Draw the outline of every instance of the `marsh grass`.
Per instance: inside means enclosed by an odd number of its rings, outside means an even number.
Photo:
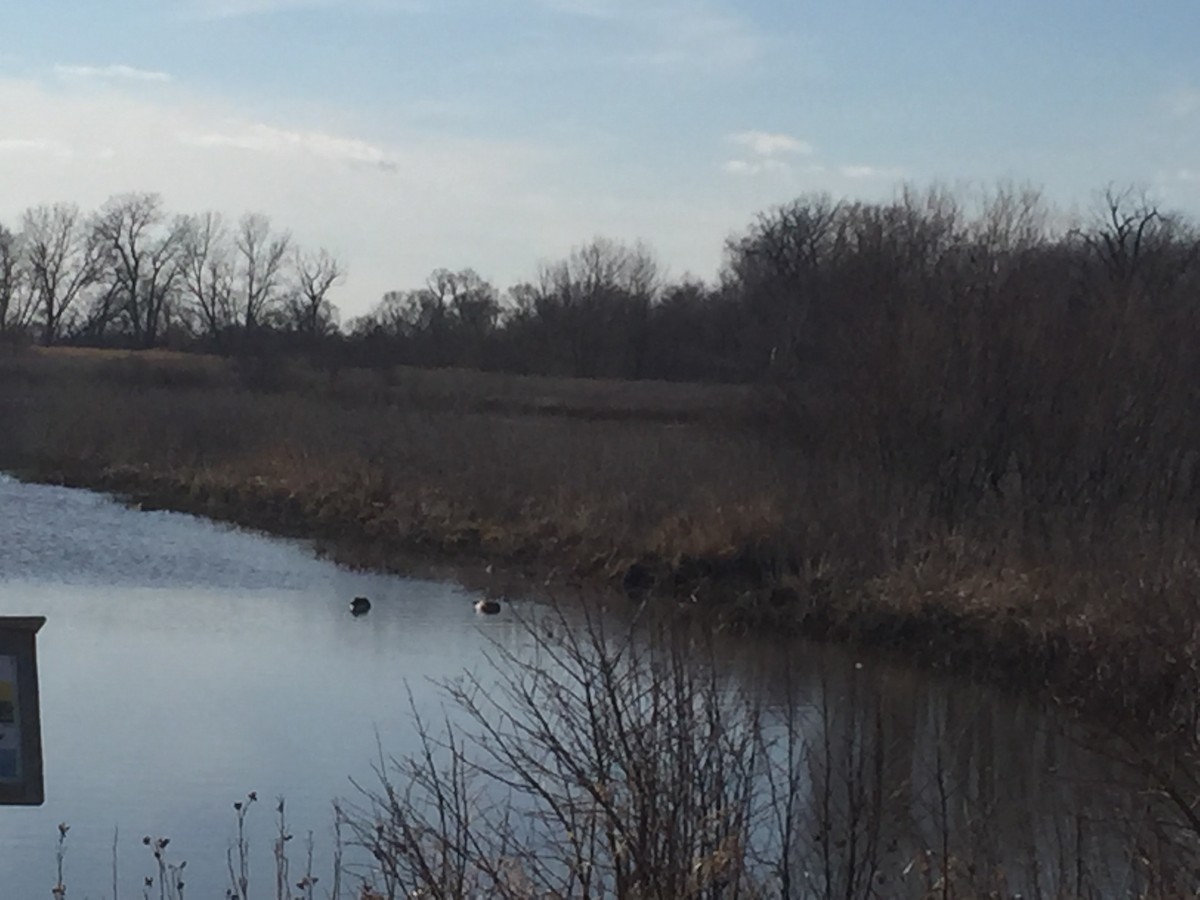
[[[1193,741],[1200,712],[1200,666],[1194,598],[1200,585],[1200,542],[1186,505],[1142,502],[1055,505],[1037,485],[1011,471],[966,507],[949,508],[940,482],[880,461],[876,445],[849,444],[861,406],[817,414],[776,393],[684,385],[636,385],[402,370],[385,373],[343,370],[335,380],[292,359],[279,372],[281,388],[255,389],[229,361],[154,351],[147,354],[25,350],[0,359],[0,464],[33,477],[120,492],[148,508],[161,505],[312,540],[344,563],[396,570],[423,556],[495,567],[528,578],[526,585],[604,585],[619,591],[632,572],[650,595],[684,602],[688,615],[711,616],[722,629],[804,634],[862,642],[924,664],[952,668],[1018,690],[1046,693],[1109,721]],[[546,396],[572,415],[530,413]]]
[[[275,804],[275,831],[271,841],[272,869],[268,891],[259,886],[267,879],[252,877],[253,848],[248,821],[250,809],[257,801],[257,794],[252,792],[234,804],[234,834],[226,854],[227,884],[221,896],[228,900],[246,900],[271,897],[275,900],[314,900],[319,896],[332,900],[342,900],[341,882],[344,817],[335,805],[333,836],[334,848],[331,865],[334,872],[327,890],[317,893],[321,878],[316,874],[314,860],[316,843],[313,832],[308,832],[299,856],[292,852],[293,833],[285,814],[285,801],[280,797]],[[150,855],[149,869],[140,879],[140,894],[143,900],[183,900],[196,892],[189,891],[187,878],[189,867],[187,859],[176,861],[171,856],[172,839],[165,836],[152,837],[147,834],[140,842]],[[58,826],[56,853],[57,879],[51,893],[58,900],[66,900],[68,888],[65,866],[69,825],[63,823]],[[119,831],[113,831],[111,900],[120,900],[122,893],[118,875],[120,858]],[[200,860],[200,868],[212,873],[217,860]]]

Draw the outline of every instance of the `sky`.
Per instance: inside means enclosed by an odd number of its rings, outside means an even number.
[[[43,0],[7,4],[0,22],[0,221],[13,227],[28,205],[66,200],[90,209],[122,191],[158,191],[173,211],[263,212],[307,247],[325,247],[343,259],[350,274],[333,296],[345,319],[365,312],[388,290],[418,287],[433,269],[470,267],[502,286],[533,276],[538,265],[595,236],[648,241],[672,276],[715,277],[725,241],[765,209],[814,190],[863,199],[887,199],[902,182],[983,185],[1002,180],[1032,183],[1063,206],[1085,208],[1107,184],[1144,186],[1164,205],[1200,216],[1200,5],[1193,0],[1008,0],[998,3],[929,0],[114,0]]]

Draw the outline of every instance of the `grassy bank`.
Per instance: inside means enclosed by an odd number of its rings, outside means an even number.
[[[1027,502],[1018,479],[1003,482],[966,517],[945,515],[934,484],[883,475],[856,458],[826,451],[809,436],[770,426],[773,407],[748,389],[497,378],[460,372],[317,370],[272,360],[235,363],[204,357],[30,351],[0,358],[0,465],[35,479],[116,491],[146,505],[178,509],[318,542],[342,562],[403,570],[414,555],[496,567],[551,583],[587,583],[667,598],[733,627],[853,640],[1023,690],[1045,691],[1097,715],[1192,737],[1199,708],[1195,597],[1200,595],[1200,559],[1193,521],[1107,513],[1103,521]]]

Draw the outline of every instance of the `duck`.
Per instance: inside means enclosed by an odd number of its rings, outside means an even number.
[[[369,612],[371,608],[371,604],[368,598],[363,596],[358,596],[353,599],[350,604],[350,610],[353,616],[359,616],[364,615]]]
[[[501,604],[498,600],[491,598],[480,598],[474,605],[476,612],[481,614],[492,615],[500,613],[501,609]]]

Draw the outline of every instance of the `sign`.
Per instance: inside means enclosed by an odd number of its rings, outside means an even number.
[[[44,801],[44,791],[36,649],[36,634],[45,622],[43,617],[0,617],[0,805],[41,805]]]

